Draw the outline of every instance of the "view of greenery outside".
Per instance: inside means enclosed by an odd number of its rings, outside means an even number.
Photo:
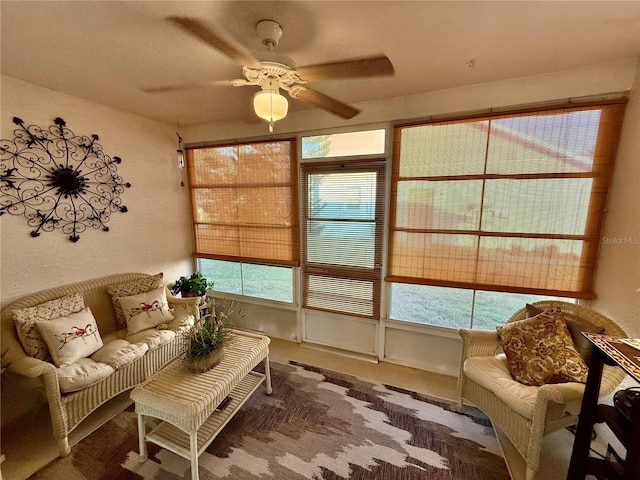
[[[456,329],[461,328],[469,328],[472,324],[473,290],[408,284],[392,283],[390,318]],[[528,303],[545,300],[563,300],[571,303],[572,299],[536,295],[483,291],[476,291],[475,302],[475,309],[473,313],[473,328],[494,330],[495,326],[503,323],[516,311]]]
[[[206,259],[198,259],[198,270],[202,272],[206,278],[215,282],[214,290],[218,291],[290,303],[293,303],[293,275],[292,268],[286,267],[253,264],[237,262]]]

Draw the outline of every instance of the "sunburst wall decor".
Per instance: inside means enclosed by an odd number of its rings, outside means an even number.
[[[113,212],[127,212],[127,207],[122,204],[120,196],[131,184],[123,181],[117,172],[117,165],[121,163],[121,158],[104,154],[102,146],[96,142],[100,138],[94,134],[89,137],[76,135],[67,127],[65,121],[58,117],[47,130],[35,125],[26,126],[20,118],[14,117],[13,122],[20,127],[14,131],[14,140],[0,140],[0,214],[24,215],[29,226],[35,228],[30,232],[32,237],[38,237],[42,231],[49,232],[58,228],[68,235],[71,242],[78,242],[80,234],[89,227],[109,231],[106,225]]]

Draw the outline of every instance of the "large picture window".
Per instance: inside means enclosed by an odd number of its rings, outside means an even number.
[[[577,107],[396,127],[392,179],[387,282],[478,290],[582,298],[593,298],[593,282],[605,206],[624,109],[624,103]]]

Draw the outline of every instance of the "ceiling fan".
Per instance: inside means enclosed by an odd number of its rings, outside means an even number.
[[[393,65],[385,55],[379,55],[294,68],[290,58],[272,52],[282,36],[282,29],[279,23],[273,20],[260,20],[256,25],[256,32],[268,50],[260,56],[265,60],[260,61],[244,47],[231,39],[221,30],[211,28],[199,20],[190,17],[170,16],[167,21],[237,62],[242,68],[244,78],[222,82],[228,85],[238,86],[257,86],[261,88],[254,96],[253,101],[255,114],[269,123],[269,131],[273,132],[273,123],[285,117],[288,111],[288,101],[279,91],[285,90],[290,97],[313,105],[348,120],[358,114],[359,110],[309,87],[308,83],[317,80],[323,80],[392,75],[394,71]],[[142,89],[147,92],[160,92],[188,87],[192,85],[177,86]]]

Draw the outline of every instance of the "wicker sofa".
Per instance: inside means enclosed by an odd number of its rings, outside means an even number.
[[[9,362],[8,369],[24,376],[40,379],[49,406],[54,437],[58,444],[59,453],[62,457],[71,453],[67,435],[85,418],[98,407],[118,394],[134,387],[183,352],[186,344],[178,331],[199,317],[198,298],[176,298],[165,288],[167,301],[175,319],[161,328],[148,329],[135,334],[135,338],[127,335],[127,329],[120,328],[115,312],[114,299],[107,289],[144,282],[161,275],[153,276],[141,273],[122,273],[62,286],[24,296],[3,307],[1,316],[2,352],[6,350],[2,363]],[[62,373],[64,368],[58,368],[54,363],[27,355],[24,345],[24,339],[18,335],[13,311],[29,311],[29,307],[35,307],[71,295],[77,298],[76,292],[80,292],[85,307],[89,307],[105,347],[90,357],[81,359],[86,365],[103,367],[101,371],[104,378],[92,378],[86,381],[86,385],[71,383]],[[120,356],[113,362],[114,351]],[[104,359],[109,355],[111,361]]]

